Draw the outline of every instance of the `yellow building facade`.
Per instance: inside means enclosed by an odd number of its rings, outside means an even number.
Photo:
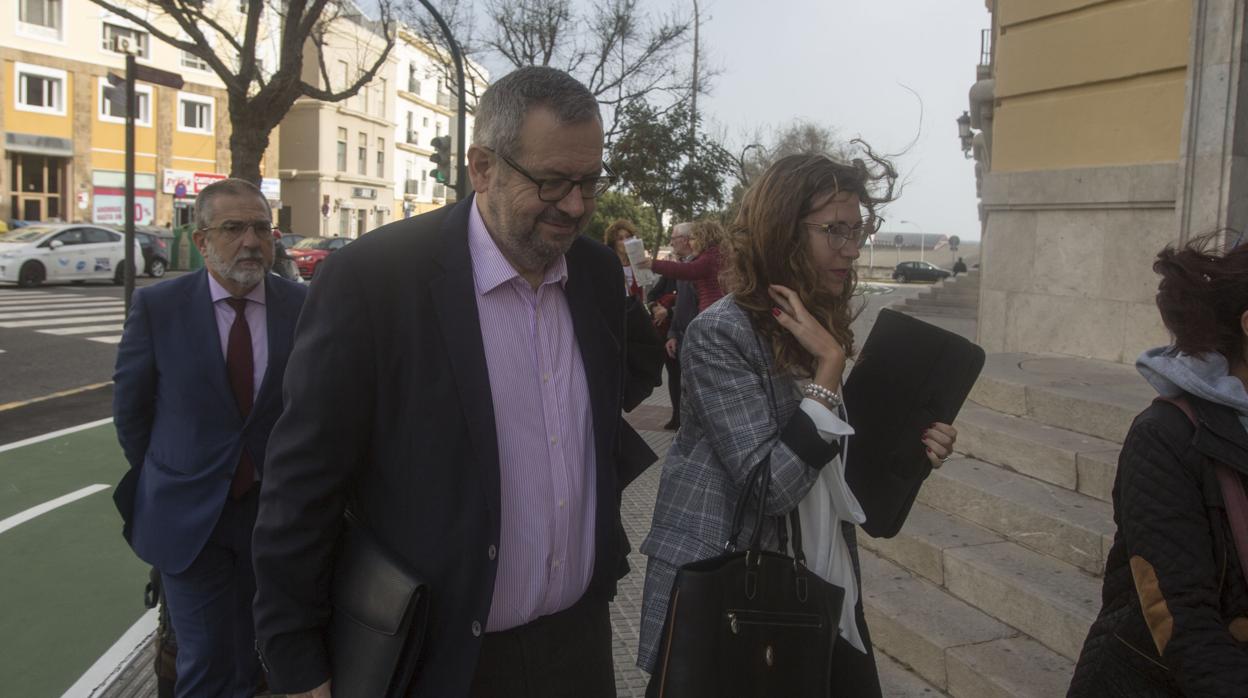
[[[125,48],[134,51],[138,63],[181,74],[185,84],[181,90],[141,83],[137,85],[136,146],[136,223],[156,225],[188,223],[192,199],[200,187],[227,175],[230,166],[228,104],[222,84],[201,60],[163,43],[139,27],[86,0],[18,0],[0,6],[0,13],[11,14],[0,21],[0,131],[5,135],[0,147],[0,219],[84,221],[119,224],[124,218],[125,120],[104,97],[108,74],[124,75]],[[271,158],[271,171],[276,177],[276,157]],[[276,133],[269,152],[276,153]]]
[[[980,187],[983,246],[979,339],[987,350],[1001,352],[1052,352],[1131,363],[1142,349],[1168,341],[1153,303],[1157,281],[1150,264],[1162,247],[1198,233],[1244,225],[1248,198],[1243,169],[1248,100],[1240,104],[1248,82],[1240,69],[1244,56],[1244,3],[1203,0],[987,0],[991,23],[969,101]]]

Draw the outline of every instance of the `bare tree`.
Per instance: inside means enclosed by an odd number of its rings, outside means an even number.
[[[433,3],[459,45],[464,59],[463,65],[466,79],[465,94],[470,107],[476,103],[487,82],[484,68],[477,59],[485,51],[475,37],[475,13],[471,2],[461,2],[457,0],[441,0]],[[435,61],[448,92],[454,95],[458,95],[458,77],[446,39],[437,23],[417,0],[405,0],[397,9],[398,15],[426,45],[434,54]]]
[[[665,93],[673,100],[688,98],[691,80],[687,71],[678,68],[679,58],[691,35],[692,20],[674,12],[647,22],[637,0],[599,0],[582,13],[577,11],[570,0],[486,0],[486,13],[494,28],[494,33],[482,42],[482,49],[500,56],[513,66],[540,65],[562,69],[582,81],[608,111],[607,137],[609,141],[620,131],[617,114],[622,107],[640,100],[650,101],[654,93]],[[703,87],[710,83],[703,72]]]
[[[231,176],[260,182],[260,162],[269,142],[269,135],[300,96],[335,102],[352,97],[375,76],[386,61],[396,39],[389,0],[378,1],[378,20],[366,19],[350,0],[271,0],[246,0],[246,16],[240,29],[222,13],[223,3],[200,0],[148,0],[142,3],[123,0],[92,0],[95,4],[142,27],[154,37],[203,60],[225,85],[230,123]],[[353,81],[340,77],[341,85],[333,85],[325,59],[325,39],[333,23],[351,21],[368,27],[383,41],[383,46],[375,47],[376,59],[363,58]],[[261,48],[262,26],[278,26],[275,42],[277,64],[271,72],[263,70],[257,55]],[[305,49],[312,44],[322,82],[321,86],[304,80]],[[170,30],[170,21],[181,31]]]

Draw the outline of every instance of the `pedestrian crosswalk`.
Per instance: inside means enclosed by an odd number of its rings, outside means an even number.
[[[120,342],[125,317],[123,301],[112,297],[83,294],[9,289],[0,291],[0,329],[26,329],[49,335],[83,339],[104,344],[116,344]]]

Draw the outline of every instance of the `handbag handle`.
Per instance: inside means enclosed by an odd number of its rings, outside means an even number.
[[[770,461],[770,455],[763,458],[750,472],[746,481],[745,488],[739,497],[734,510],[729,536],[725,544],[725,550],[733,553],[736,549],[736,542],[739,538],[744,526],[745,513],[750,499],[753,494],[755,485],[759,480],[764,468],[768,466]]]

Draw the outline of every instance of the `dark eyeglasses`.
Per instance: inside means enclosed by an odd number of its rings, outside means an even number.
[[[615,175],[606,163],[601,163],[605,174],[598,176],[581,178],[574,180],[563,178],[540,179],[533,176],[530,172],[502,153],[487,147],[486,150],[495,154],[513,169],[537,185],[539,199],[548,203],[557,203],[566,197],[574,187],[579,187],[583,200],[595,199],[606,191],[615,180]]]
[[[816,230],[825,235],[829,246],[832,250],[838,250],[844,247],[847,242],[853,241],[856,247],[861,247],[867,239],[877,233],[882,223],[883,219],[875,217],[869,217],[857,223],[851,224],[839,221],[823,224],[803,222],[806,227]]]
[[[223,234],[232,239],[241,238],[249,229],[254,231],[262,240],[271,240],[273,227],[271,222],[262,220],[248,221],[228,220],[219,225],[201,228],[201,230],[220,230]]]

